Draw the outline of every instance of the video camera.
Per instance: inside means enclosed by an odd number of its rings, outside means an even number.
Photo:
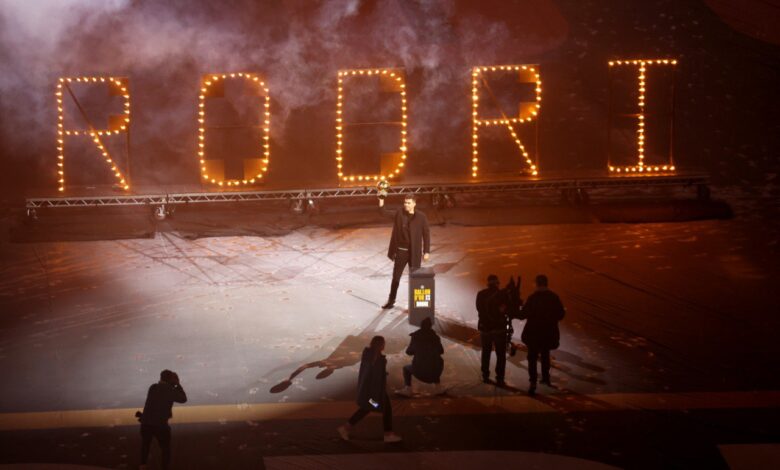
[[[510,279],[506,286],[501,290],[502,304],[506,306],[506,339],[509,346],[508,352],[510,356],[514,356],[517,351],[517,346],[512,341],[514,330],[512,323],[512,319],[522,319],[521,313],[523,306],[523,301],[520,295],[521,278],[518,274],[517,282],[515,282],[514,277],[510,277]]]

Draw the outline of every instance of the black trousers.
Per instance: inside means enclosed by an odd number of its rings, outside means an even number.
[[[404,383],[407,386],[411,386],[412,382],[413,370],[413,368],[411,364],[403,366],[402,371],[403,375]]]
[[[410,254],[409,250],[397,249],[394,262],[393,274],[390,293],[388,299],[391,303],[395,302],[400,281],[403,272],[407,265],[410,265],[411,270],[410,259]]]
[[[403,374],[404,383],[407,387],[412,385],[412,378],[414,375],[413,371],[413,367],[412,363],[407,365],[403,366],[402,370]],[[440,377],[437,377],[434,381],[424,380],[418,377],[416,377],[422,382],[427,383],[432,383],[436,384],[440,383]]]
[[[550,377],[550,349],[539,349],[528,346],[527,358],[528,362],[529,381],[534,384],[537,382],[537,361],[540,355],[541,357],[541,365],[542,381],[549,381]]]
[[[385,393],[383,399],[384,401],[382,405],[383,421],[384,432],[392,432],[392,409],[390,399],[386,392]],[[350,425],[354,425],[361,420],[373,410],[359,408],[348,421]]]
[[[141,432],[142,442],[141,453],[141,464],[146,465],[152,438],[156,438],[161,451],[161,463],[163,469],[167,469],[170,461],[170,452],[171,432],[170,428],[167,424],[163,425],[155,425],[141,424]]]
[[[483,378],[487,379],[490,375],[490,359],[492,350],[495,349],[497,359],[495,372],[497,381],[503,381],[505,376],[506,358],[506,339],[507,337],[506,330],[495,330],[493,331],[481,331],[480,334],[482,351],[481,356],[481,369]]]

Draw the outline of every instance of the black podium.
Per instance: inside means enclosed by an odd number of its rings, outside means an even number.
[[[411,272],[409,276],[409,323],[416,326],[420,326],[421,322],[429,316],[434,321],[435,303],[435,281],[433,268],[429,267],[421,267]]]

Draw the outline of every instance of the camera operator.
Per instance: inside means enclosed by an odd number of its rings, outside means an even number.
[[[501,386],[505,385],[506,347],[507,337],[507,307],[504,295],[500,288],[499,278],[492,273],[487,279],[488,286],[477,294],[476,303],[478,314],[478,328],[480,335],[482,351],[481,358],[481,369],[483,382],[490,383],[490,359],[492,350],[495,349],[497,359],[495,368],[497,385]]]

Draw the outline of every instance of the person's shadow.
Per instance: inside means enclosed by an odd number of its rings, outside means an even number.
[[[306,370],[313,368],[323,369],[317,373],[316,379],[324,379],[330,376],[336,370],[354,365],[360,362],[363,349],[368,346],[372,337],[378,335],[383,335],[385,339],[385,354],[395,354],[405,349],[406,334],[399,338],[391,334],[394,330],[407,320],[408,314],[399,315],[381,329],[377,330],[377,326],[388,311],[383,310],[360,332],[356,335],[349,335],[340,342],[329,356],[321,360],[306,363],[297,368],[288,378],[273,386],[269,392],[274,394],[280,393],[288,389],[292,384],[293,379]]]

